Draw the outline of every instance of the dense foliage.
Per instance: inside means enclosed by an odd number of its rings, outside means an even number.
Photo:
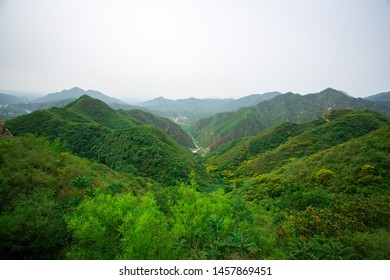
[[[114,184],[121,187],[117,192],[143,193],[150,180],[138,178],[131,174],[119,173],[112,170],[106,166],[92,161],[74,156],[64,151],[59,142],[51,144],[48,140],[29,135],[24,137],[12,137],[0,140],[0,241],[0,255],[2,259],[49,259],[64,258],[67,247],[70,241],[64,217],[70,211],[86,198],[92,196],[98,191],[109,192]]]
[[[189,154],[156,126],[135,123],[120,127],[126,114],[100,111],[99,116],[90,100],[81,106],[40,111],[9,123],[9,128],[14,129],[21,135],[33,124],[40,135],[51,136],[46,138],[29,135],[0,138],[0,255],[2,259],[390,259],[390,253],[390,141],[390,126],[385,117],[373,111],[334,111],[313,121],[302,123],[286,122],[270,128],[255,136],[238,139],[223,145],[204,157]]]

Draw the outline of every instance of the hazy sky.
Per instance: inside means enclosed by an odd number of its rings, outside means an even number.
[[[160,96],[173,99],[192,97],[237,97],[270,91],[306,93],[317,92],[329,87],[343,90],[354,96],[360,97],[390,90],[390,0],[257,0],[196,0],[192,1],[154,0],[125,1],[53,0],[0,0],[0,90],[7,90],[50,93],[77,86],[86,89],[94,89],[123,100],[148,99]]]

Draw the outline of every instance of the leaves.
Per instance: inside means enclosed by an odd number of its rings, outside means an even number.
[[[72,182],[72,186],[79,189],[87,189],[92,183],[89,177],[87,176],[77,176]]]

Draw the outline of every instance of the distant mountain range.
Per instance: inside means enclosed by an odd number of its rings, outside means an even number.
[[[59,101],[64,100],[73,100],[85,95],[98,99],[108,104],[112,104],[116,103],[121,104],[126,104],[126,103],[118,99],[111,97],[108,96],[98,91],[92,90],[88,90],[86,91],[80,88],[76,87],[73,88],[68,90],[64,90],[60,92],[53,93],[46,95],[46,96],[35,99],[32,103],[43,103]]]
[[[16,104],[21,102],[19,98],[15,96],[6,94],[0,93],[0,104]]]
[[[244,108],[237,111],[220,113],[208,118],[202,119],[196,122],[192,129],[194,137],[205,147],[213,149],[226,142],[238,138],[248,136],[255,135],[267,128],[283,122],[306,122],[320,117],[328,111],[338,109],[370,109],[380,112],[390,120],[390,102],[374,102],[360,98],[354,98],[334,89],[329,88],[315,94],[302,95],[291,93],[287,93],[259,103],[255,106]]]
[[[366,100],[378,102],[389,102],[390,100],[390,91],[388,92],[379,93],[371,96],[370,96],[363,98]]]
[[[231,114],[228,112],[233,112],[243,108],[255,106],[261,103],[283,95],[279,92],[270,92],[262,94],[254,94],[238,99],[202,99],[192,98],[172,100],[161,97],[134,105],[130,105],[118,99],[106,95],[98,91],[92,90],[84,90],[75,86],[74,88],[52,93],[27,103],[15,96],[7,94],[0,94],[0,118],[7,120],[40,109],[44,109],[54,107],[63,107],[75,100],[83,95],[87,95],[100,100],[104,102],[114,109],[121,109],[125,110],[140,109],[162,117],[166,117],[179,123],[185,121],[196,121],[206,117],[210,117],[218,113]],[[360,100],[362,104],[362,99],[352,97],[341,91],[337,91],[346,97],[342,103],[338,98],[336,102],[331,98],[318,96],[315,94],[310,94],[306,95],[306,100],[312,104],[316,104],[328,108],[366,108],[368,103],[364,105],[357,106],[356,100]],[[390,92],[386,92],[366,97],[363,101],[368,101],[380,103],[389,102],[390,98]],[[376,106],[381,113],[383,105],[373,104],[367,107],[375,109]],[[221,119],[221,115],[216,118]]]
[[[238,99],[201,99],[193,98],[173,100],[167,99],[160,97],[152,100],[137,104],[137,106],[147,109],[153,113],[173,119],[179,117],[184,117],[190,119],[191,121],[206,117],[211,116],[217,113],[228,111],[233,111],[245,107],[253,106],[261,102],[282,94],[278,92],[269,92],[262,94],[254,94]]]
[[[4,94],[0,94],[0,118],[6,120],[37,110],[41,109],[45,109],[53,107],[63,107],[80,97],[86,95],[100,100],[112,106],[127,106],[131,107],[124,102],[120,100],[106,95],[98,91],[90,90],[86,91],[77,87],[68,90],[64,90],[60,92],[52,93],[39,98],[35,99],[28,103],[23,102],[17,97],[12,95]]]

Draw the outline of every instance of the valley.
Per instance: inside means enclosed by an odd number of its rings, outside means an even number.
[[[40,101],[57,102],[35,107],[30,114],[9,115],[1,125],[0,146],[0,255],[2,259],[269,259],[390,259],[390,105],[387,92],[364,99],[351,97],[340,91],[328,88],[320,92],[306,95],[276,92],[254,95],[239,99],[179,100],[156,99],[136,106],[125,104],[95,92],[75,88],[46,96]],[[16,99],[4,95],[3,106],[15,106]]]

